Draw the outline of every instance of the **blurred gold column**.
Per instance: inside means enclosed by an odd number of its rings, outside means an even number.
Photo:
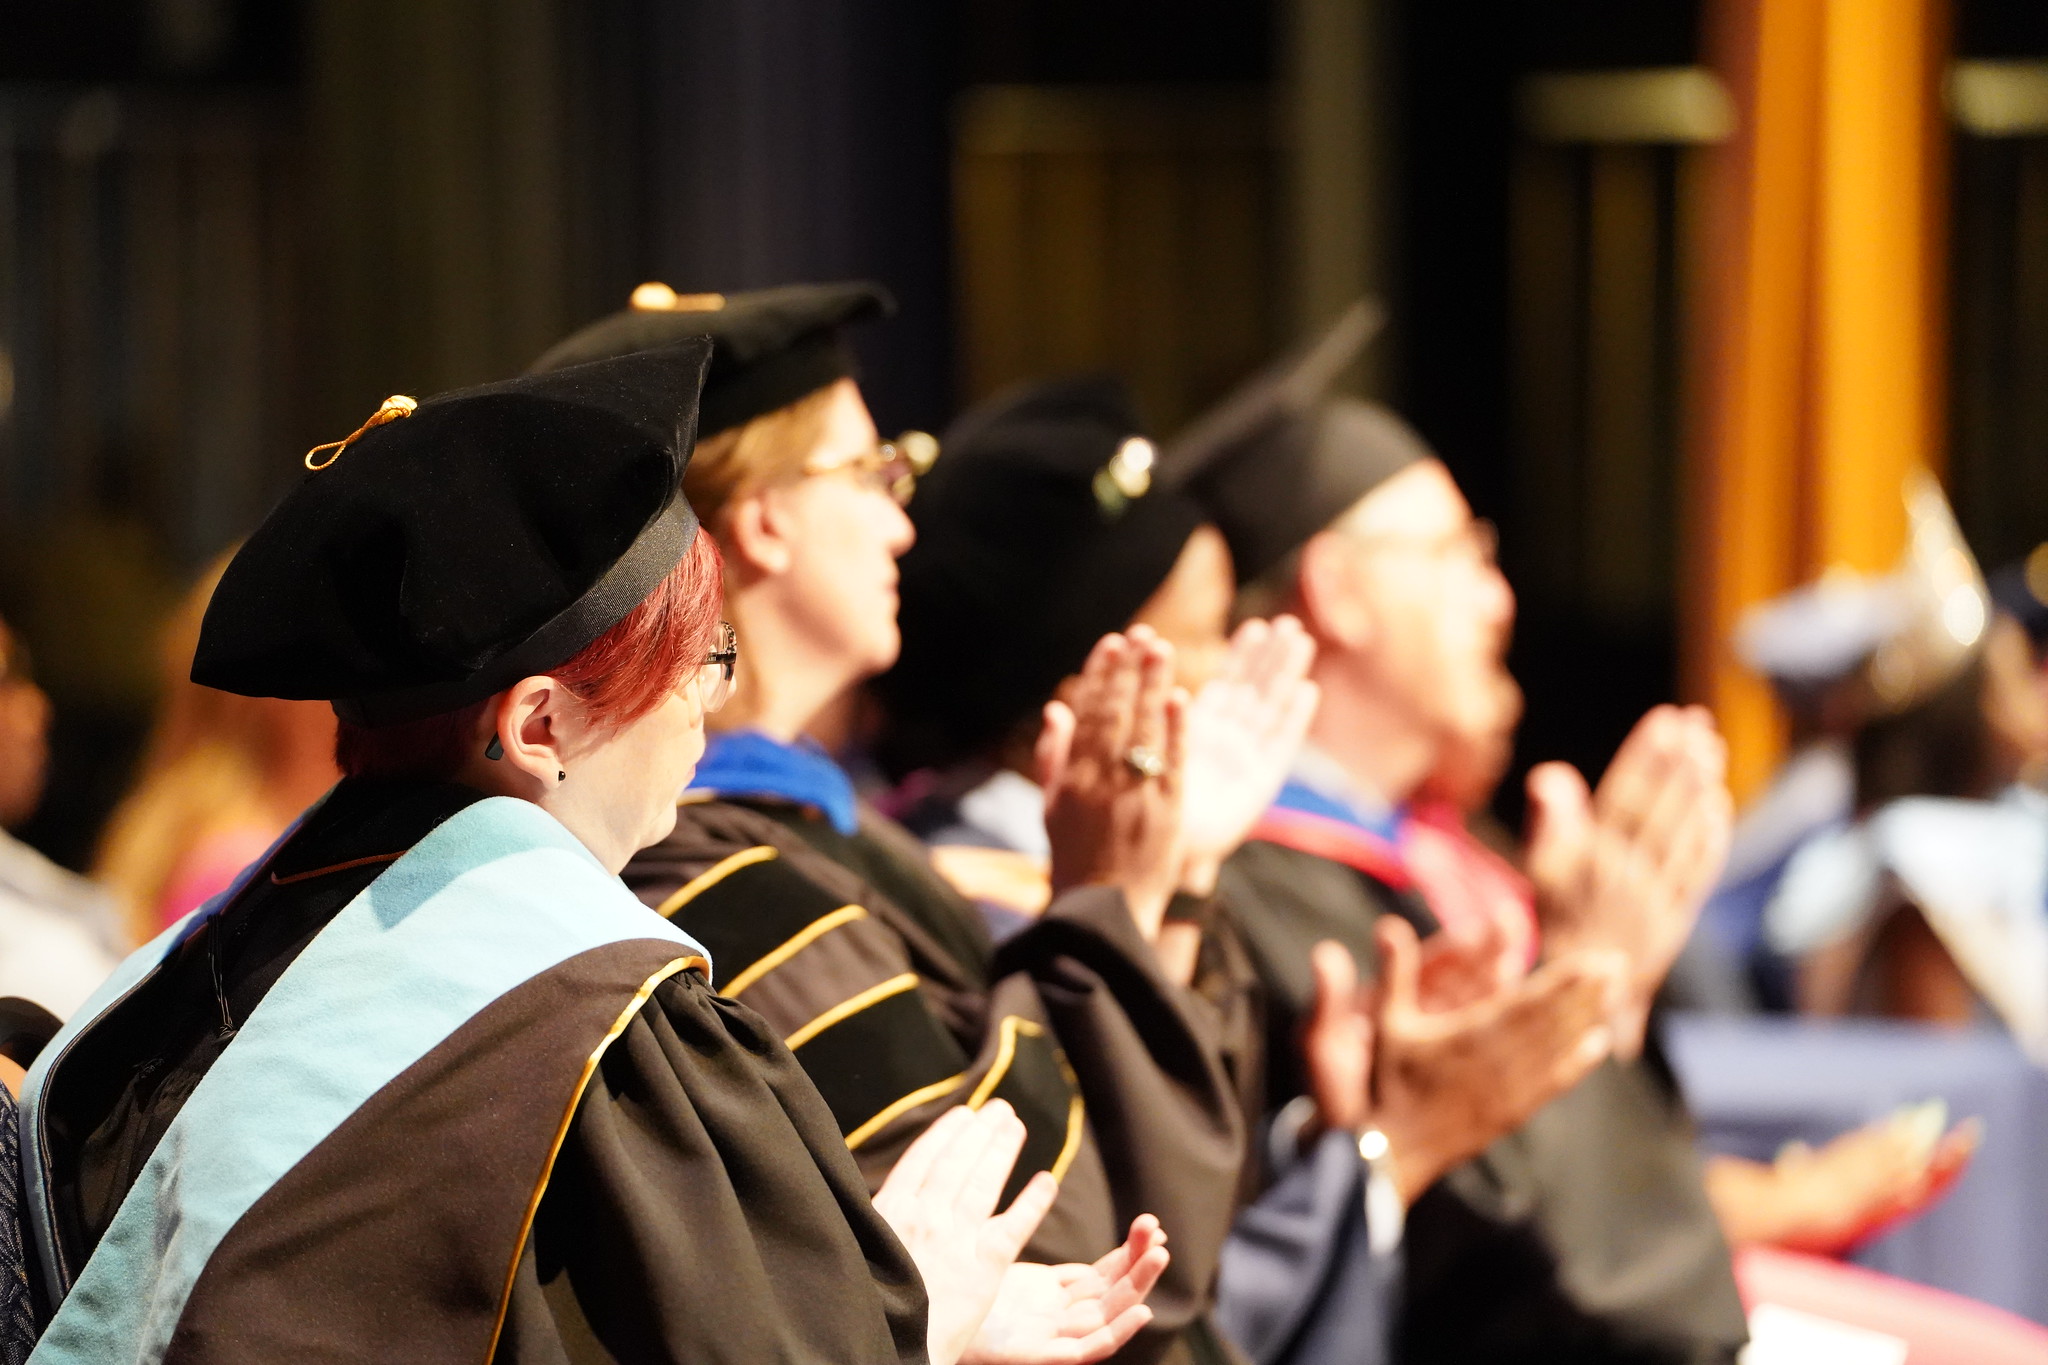
[[[1903,544],[1903,476],[1918,462],[1941,468],[1942,338],[1938,85],[1948,13],[1946,0],[1719,0],[1709,14],[1709,55],[1738,103],[1739,134],[1716,152],[1705,246],[1686,554],[1688,594],[1682,664],[1687,694],[1713,706],[1730,743],[1731,780],[1740,798],[1760,791],[1782,752],[1782,725],[1767,687],[1738,664],[1728,642],[1742,611],[1839,563],[1867,571],[1887,568]]]

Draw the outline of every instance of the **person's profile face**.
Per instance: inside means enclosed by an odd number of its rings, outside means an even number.
[[[875,449],[879,435],[856,386],[848,379],[834,385],[824,428],[809,463],[826,467],[772,493],[793,520],[795,553],[788,574],[789,597],[819,652],[844,660],[852,677],[869,677],[890,667],[899,652],[897,559],[909,550],[915,535],[909,518],[887,490],[862,469],[855,458]]]
[[[1367,495],[1343,530],[1357,560],[1350,587],[1362,595],[1375,628],[1370,653],[1381,685],[1422,724],[1452,740],[1481,749],[1497,745],[1519,718],[1520,695],[1504,665],[1516,607],[1513,594],[1494,560],[1492,527],[1477,520],[1443,464],[1430,459],[1410,466]]]

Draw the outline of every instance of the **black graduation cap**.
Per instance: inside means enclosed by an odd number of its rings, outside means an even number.
[[[1330,388],[1384,324],[1384,310],[1368,299],[1353,305],[1308,346],[1254,376],[1170,443],[1161,456],[1162,482],[1187,488],[1226,536],[1240,584],[1258,578],[1387,478],[1433,452],[1410,427],[1386,407],[1353,399],[1328,397]]]
[[[660,350],[452,392],[420,401],[392,398],[352,437],[308,452],[308,474],[257,528],[228,566],[206,612],[192,672],[194,682],[243,695],[330,700],[343,720],[374,727],[456,710],[566,661],[627,615],[683,559],[698,528],[680,485],[695,439],[698,396],[712,346],[695,338]]]
[[[709,336],[716,346],[700,404],[699,434],[705,438],[776,410],[857,372],[856,358],[842,331],[848,324],[893,316],[897,305],[887,290],[869,281],[800,284],[727,295],[713,293],[678,295],[666,285],[651,282],[635,289],[630,307],[590,324],[556,344],[528,368],[532,374],[667,345],[688,336]]]
[[[1128,391],[1112,377],[1090,376],[1025,385],[998,395],[961,416],[940,440],[945,455],[920,482],[909,508],[918,539],[900,563],[901,654],[895,667],[876,683],[892,720],[879,757],[894,772],[945,766],[994,744],[1031,717],[1103,634],[1122,628],[1167,576],[1203,511],[1186,493],[1161,488],[1154,472],[1155,451]]]

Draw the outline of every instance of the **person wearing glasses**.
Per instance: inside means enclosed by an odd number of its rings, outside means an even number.
[[[308,474],[235,555],[209,605],[194,665],[195,681],[248,695],[331,701],[343,779],[227,891],[133,955],[40,1054],[24,1086],[21,1131],[32,1282],[47,1316],[36,1360],[696,1361],[712,1358],[1078,1365],[1111,1352],[1146,1320],[1143,1296],[1168,1258],[1151,1220],[1093,1265],[1012,1265],[1056,1190],[1040,1177],[999,1217],[993,1210],[1026,1132],[1003,1104],[935,1123],[872,1202],[823,1099],[758,1015],[714,994],[715,955],[627,892],[616,875],[636,850],[665,836],[735,664],[720,622],[721,558],[681,492],[709,346],[702,342],[429,398],[391,398],[356,433],[307,454]]]
[[[742,646],[736,687],[666,839],[633,858],[623,876],[642,899],[713,950],[721,991],[762,1013],[818,1085],[870,1187],[878,1187],[949,1107],[1008,1101],[1028,1131],[1011,1190],[1037,1170],[1060,1177],[1060,1197],[1027,1252],[1041,1261],[1091,1261],[1117,1246],[1137,1212],[1156,1212],[1175,1254],[1150,1303],[1155,1318],[1124,1358],[1175,1360],[1222,1349],[1207,1321],[1215,1270],[1239,1186],[1247,1142],[1236,1021],[1161,960],[1156,946],[1182,874],[1187,700],[1175,694],[1171,651],[1149,632],[1110,633],[1094,648],[1080,689],[1053,714],[1044,755],[1060,774],[1047,788],[1061,893],[1031,927],[996,948],[975,907],[937,875],[918,840],[858,798],[851,777],[814,737],[846,696],[896,659],[898,561],[915,540],[904,506],[932,447],[927,437],[880,443],[856,383],[844,329],[889,308],[876,286],[801,285],[737,295],[684,295],[644,285],[631,307],[563,341],[537,369],[699,333],[714,341],[700,444],[685,487],[725,556],[728,616]],[[1301,684],[1299,662],[1273,671],[1239,720],[1255,726],[1288,709]],[[1221,820],[1247,827],[1262,805],[1255,779]],[[1138,501],[1144,473],[1136,449],[1120,473]],[[999,678],[960,676],[963,691],[1002,685]],[[1018,533],[1031,534],[1031,509],[1019,507]]]

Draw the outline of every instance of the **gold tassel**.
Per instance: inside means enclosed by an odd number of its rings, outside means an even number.
[[[410,415],[417,408],[417,400],[407,395],[394,395],[387,398],[370,418],[348,436],[339,441],[318,445],[309,450],[304,458],[305,467],[311,471],[319,471],[331,465],[348,446],[372,429],[391,421]],[[329,449],[334,452],[326,458],[316,463],[314,457]]]

